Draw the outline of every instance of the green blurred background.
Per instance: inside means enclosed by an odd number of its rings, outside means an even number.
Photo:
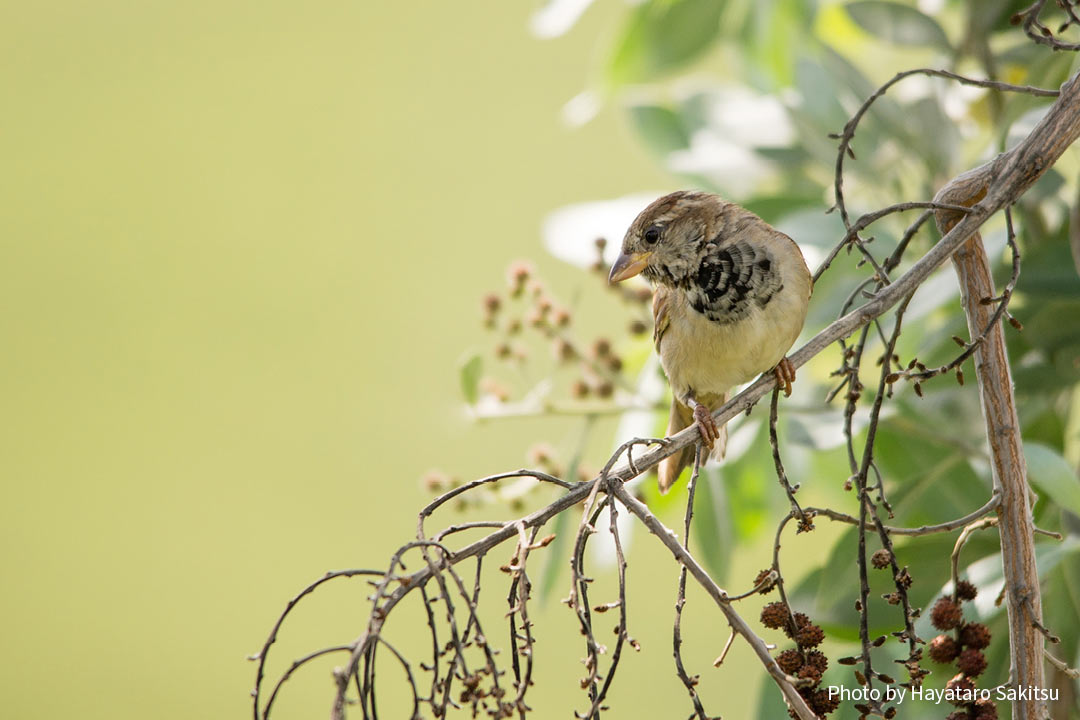
[[[529,422],[469,434],[461,411],[455,363],[480,337],[478,299],[486,285],[500,285],[507,261],[539,252],[542,215],[563,203],[671,184],[629,139],[614,111],[573,132],[559,121],[559,108],[579,90],[599,33],[622,8],[600,4],[582,20],[582,31],[543,44],[528,34],[529,3],[241,2],[3,3],[0,22],[4,108],[0,147],[0,334],[3,338],[0,536],[2,543],[0,714],[13,718],[237,717],[248,714],[255,667],[244,658],[258,649],[287,598],[327,568],[383,564],[391,549],[414,533],[415,511],[428,497],[416,479],[435,464],[477,474],[522,465],[531,431]],[[282,641],[281,658],[360,631],[359,595],[334,598],[329,610],[302,616]],[[329,709],[329,669],[317,668],[291,688],[296,716],[322,716]],[[575,271],[541,259],[553,281]],[[576,635],[564,607],[556,616]]]

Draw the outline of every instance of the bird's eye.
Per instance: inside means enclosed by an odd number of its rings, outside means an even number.
[[[645,242],[651,245],[656,243],[660,240],[661,231],[658,226],[653,226],[646,230],[643,236]]]

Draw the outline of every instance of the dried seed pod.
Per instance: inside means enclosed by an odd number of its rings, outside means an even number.
[[[789,675],[793,675],[800,670],[804,662],[801,653],[795,649],[789,649],[780,653],[776,658],[777,663],[782,670]]]
[[[824,632],[820,627],[814,624],[809,624],[799,629],[796,633],[795,639],[799,646],[804,648],[815,647],[823,641],[824,637]]]
[[[421,484],[428,492],[437,493],[444,491],[452,486],[452,478],[444,472],[440,470],[430,470],[421,477]]]
[[[813,711],[819,715],[826,715],[835,711],[839,706],[840,702],[840,698],[839,694],[834,694],[825,689],[819,689],[814,692],[808,703]]]
[[[976,702],[974,708],[974,720],[998,720],[998,715],[997,710],[993,701],[987,698],[982,698]]]
[[[556,360],[564,363],[573,360],[576,356],[576,352],[573,345],[569,342],[562,338],[556,338],[552,345],[552,352]]]
[[[949,597],[943,596],[937,600],[931,612],[931,621],[933,626],[937,629],[947,631],[955,628],[959,626],[962,620],[962,613],[959,605]]]
[[[768,594],[773,590],[776,584],[775,578],[770,577],[772,571],[771,568],[766,568],[759,572],[754,581],[754,587],[760,587],[759,594]]]
[[[929,656],[935,662],[941,664],[948,664],[953,662],[959,654],[961,649],[959,645],[954,638],[946,635],[939,635],[932,640],[929,647]]]
[[[972,583],[966,580],[959,580],[956,585],[956,594],[959,599],[963,601],[969,601],[974,599],[977,595],[978,591],[976,586]]]
[[[987,626],[980,623],[967,623],[961,628],[960,635],[960,641],[965,647],[977,649],[983,649],[989,646],[991,639],[991,634]]]
[[[976,677],[982,673],[987,667],[987,662],[985,656],[982,651],[974,648],[969,648],[960,653],[957,663],[958,669],[968,677]]]
[[[507,281],[512,296],[516,297],[520,295],[524,289],[526,282],[532,275],[535,272],[532,264],[525,261],[515,261],[508,267],[507,274]]]
[[[969,701],[962,698],[970,697],[975,688],[974,682],[968,677],[962,674],[958,674],[946,683],[946,690],[952,690],[957,699],[951,700],[952,704],[960,706],[967,705]]]
[[[881,548],[871,555],[871,562],[874,568],[879,569],[883,569],[891,565],[892,559],[891,553],[886,548]]]
[[[782,602],[774,602],[766,605],[761,612],[761,620],[762,624],[771,629],[778,629],[787,625],[788,623],[789,612],[787,606]]]
[[[796,632],[810,624],[810,620],[806,614],[797,612],[793,614],[794,624],[795,622],[794,628],[791,627],[789,623],[785,623],[784,630],[785,635],[794,639],[793,630]]]
[[[527,452],[527,457],[530,464],[538,466],[547,466],[552,460],[556,454],[554,449],[550,444],[541,442],[531,446]]]
[[[816,685],[822,679],[822,673],[816,668],[809,665],[805,665],[798,670],[797,675],[798,678],[810,681],[812,685]]]
[[[824,674],[828,668],[828,661],[826,656],[821,651],[813,650],[806,653],[805,660],[806,664],[815,667],[819,673]]]

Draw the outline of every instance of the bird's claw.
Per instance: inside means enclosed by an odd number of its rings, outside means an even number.
[[[698,403],[694,408],[693,414],[695,422],[698,427],[702,442],[710,451],[719,437],[719,431],[713,418],[708,408]]]
[[[792,383],[795,379],[796,375],[794,367],[786,356],[779,362],[774,371],[777,381],[777,387],[783,390],[785,397],[790,397],[792,390]]]

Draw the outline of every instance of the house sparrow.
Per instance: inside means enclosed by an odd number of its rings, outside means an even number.
[[[608,281],[620,282],[641,273],[655,288],[653,300],[654,343],[673,392],[667,435],[672,435],[696,422],[703,442],[715,456],[723,457],[726,444],[726,427],[717,427],[711,414],[726,402],[730,389],[772,368],[786,395],[790,395],[794,369],[785,356],[801,331],[807,312],[813,281],[797,244],[752,213],[713,194],[681,190],[657,199],[638,215],[627,232]],[[659,463],[659,488],[665,494],[685,467],[694,462],[695,446],[691,446]]]

